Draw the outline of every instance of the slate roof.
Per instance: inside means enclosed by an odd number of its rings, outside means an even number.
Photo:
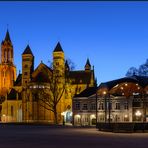
[[[101,83],[98,88],[100,89],[101,88],[105,87],[109,90],[115,86],[120,83],[128,82],[132,82],[137,83],[142,87],[144,88],[144,87],[148,85],[148,76],[140,76],[134,75],[130,77],[126,77],[118,79],[112,81],[104,82],[106,83]]]
[[[17,98],[16,99],[17,95],[17,91],[16,90],[12,88],[10,92],[7,97],[7,100],[16,100]],[[21,93],[18,93],[18,99],[21,100]]]
[[[92,71],[88,72],[84,71],[71,71],[70,70],[69,75],[68,77],[72,80],[72,84],[89,84],[91,79]]]
[[[19,74],[15,82],[14,81],[14,86],[21,86],[22,84],[22,74]]]
[[[78,94],[73,97],[88,97],[96,93],[97,88],[95,87],[89,87],[87,88],[79,94]]]
[[[59,42],[58,42],[53,52],[63,52],[63,50]]]
[[[21,54],[29,54],[33,55],[33,54],[29,45],[27,45],[23,53]]]

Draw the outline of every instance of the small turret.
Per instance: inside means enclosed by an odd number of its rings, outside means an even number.
[[[89,60],[88,57],[85,65],[85,71],[87,71],[91,70],[91,65]]]

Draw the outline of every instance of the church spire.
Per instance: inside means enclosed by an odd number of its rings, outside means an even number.
[[[91,70],[91,65],[88,57],[85,65],[85,70]]]
[[[10,35],[8,30],[8,28],[4,39],[1,44],[1,63],[9,64],[13,64],[13,47],[10,37]]]
[[[5,42],[6,41],[12,42],[11,41],[8,29],[7,30],[5,38]]]

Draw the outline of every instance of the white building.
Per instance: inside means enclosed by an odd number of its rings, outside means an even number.
[[[85,90],[80,94],[74,97],[73,100],[73,115],[74,125],[93,125],[95,118],[97,122],[107,122],[105,123],[114,122],[148,122],[148,77],[142,76],[137,76],[135,75],[131,77],[123,77],[125,78],[118,79],[104,83],[101,83],[97,89],[97,92],[95,92],[95,88],[89,88]],[[97,109],[96,111],[96,107],[97,105]],[[97,119],[96,119],[96,115],[97,115]]]

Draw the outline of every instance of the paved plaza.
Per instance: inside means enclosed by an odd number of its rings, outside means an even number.
[[[0,148],[91,148],[143,148],[148,148],[148,133],[119,133],[101,132],[94,128],[88,128],[72,127],[68,127],[40,126],[36,126],[28,125],[30,126],[20,125],[0,125]]]

